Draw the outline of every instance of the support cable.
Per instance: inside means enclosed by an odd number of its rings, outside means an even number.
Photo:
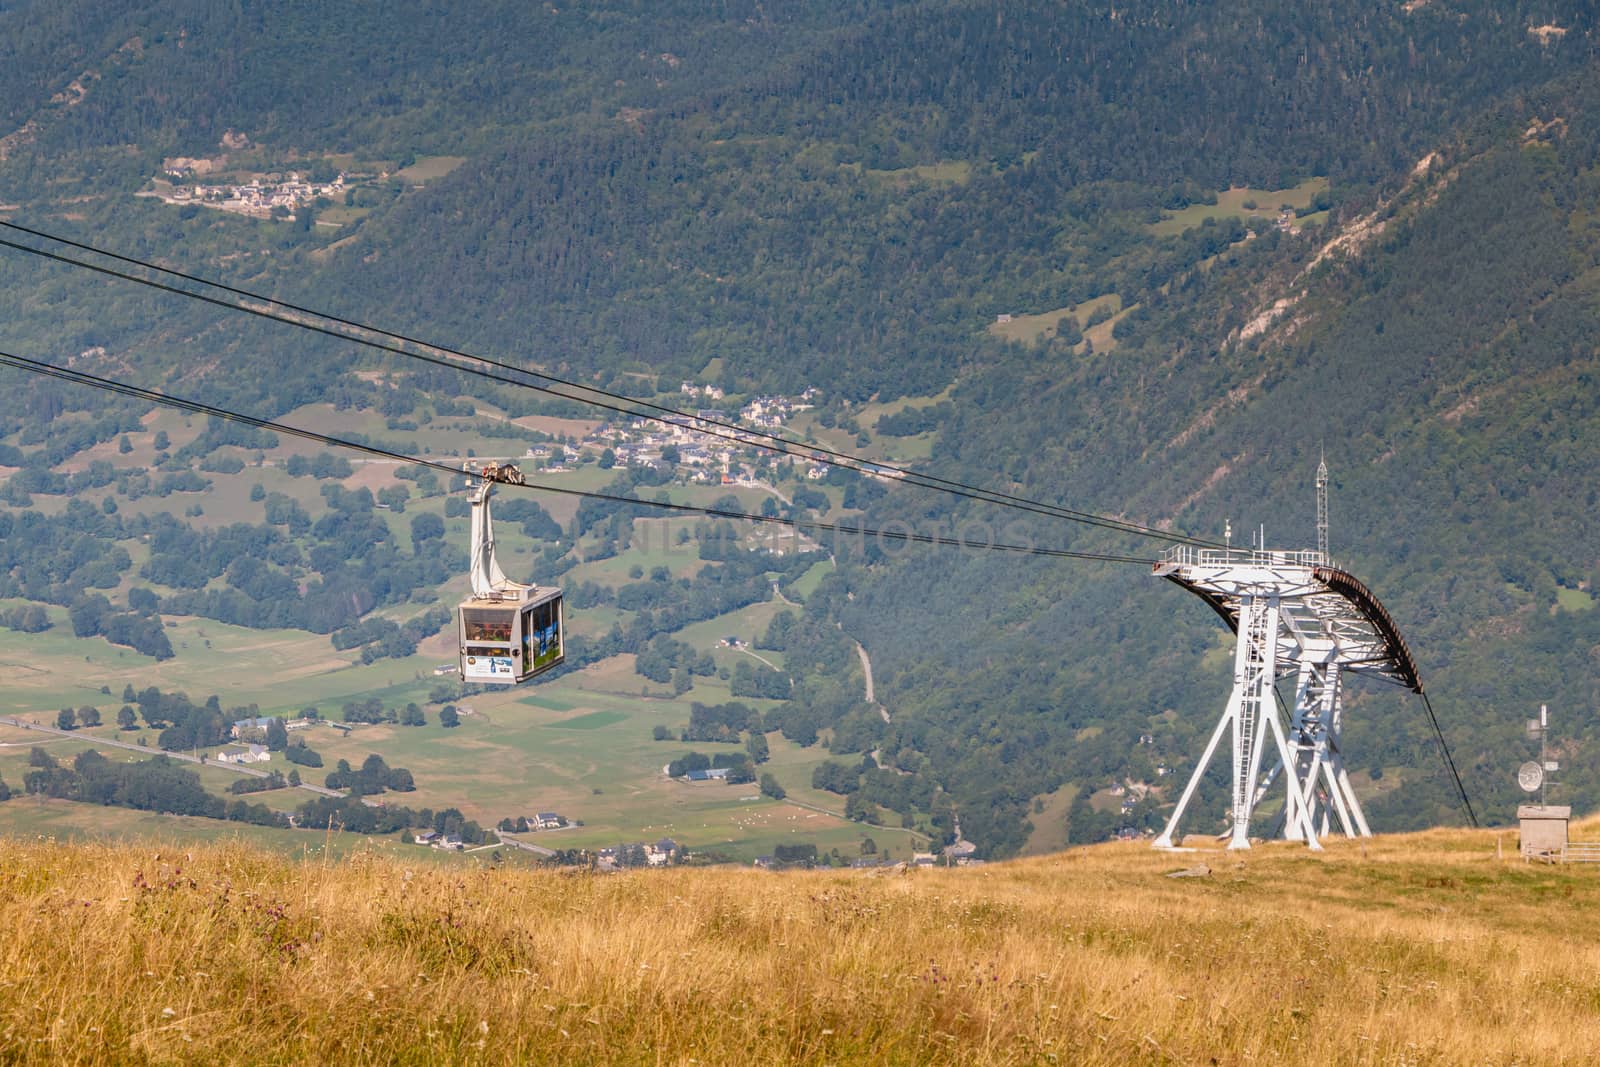
[[[831,533],[893,541],[1003,552],[1015,554],[1150,566],[1155,560],[1118,554],[1084,552],[1007,543],[972,543],[959,538],[762,515],[724,509],[643,499],[536,483],[496,483],[506,487],[599,500],[680,513],[784,527],[810,533]],[[421,458],[256,417],[197,401],[132,385],[0,351],[0,365],[10,367],[186,411],[241,423],[252,427],[436,470],[451,476],[473,473],[438,461]]]
[[[1476,828],[1480,825],[1458,772],[1454,761],[1426,692],[1418,692],[1423,700],[1436,742],[1446,767],[1452,776],[1453,782],[1472,826]],[[1287,705],[1274,682],[1273,691],[1279,706],[1286,718],[1292,718]],[[1365,675],[1386,683],[1409,689],[1413,688],[1402,682],[1392,680],[1382,675]]]
[[[1424,703],[1440,753],[1453,779],[1457,791],[1468,815],[1471,825],[1475,828],[1480,825],[1445,739],[1430,700],[1425,692],[1419,692]]]
[[[1220,543],[1026,498],[855,456],[819,445],[807,445],[723,420],[701,419],[687,412],[444,346],[270,297],[0,219],[0,227],[106,257],[119,262],[213,288],[241,298],[445,354],[452,359],[434,357],[258,307],[232,302],[1,238],[1,246],[226,309],[241,312],[389,353],[621,414],[689,429],[710,436],[786,455],[810,459],[825,455],[830,463],[861,473],[892,475],[911,484],[981,502],[1175,543],[1221,548]],[[525,375],[594,396],[579,396],[481,369],[485,367]],[[464,366],[456,360],[466,360],[480,367]]]

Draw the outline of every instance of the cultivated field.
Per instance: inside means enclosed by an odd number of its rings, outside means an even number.
[[[342,861],[293,860],[246,845],[110,845],[0,840],[0,921],[11,934],[0,948],[0,1023],[9,1062],[450,1063],[1055,1063],[1590,1064],[1600,1033],[1593,1007],[1600,946],[1600,879],[1595,872],[1497,860],[1492,833],[1438,831],[1334,846],[1321,856],[1287,844],[1236,853],[1161,854],[1139,845],[1106,845],[1039,859],[951,871],[793,872],[670,869],[612,876],[417,864],[408,853],[359,852]],[[1170,880],[1169,871],[1204,861],[1209,875]]]
[[[48,606],[53,628],[41,634],[0,631],[0,668],[9,683],[0,694],[0,712],[54,726],[58,709],[94,706],[106,724],[60,739],[0,726],[0,777],[20,791],[30,747],[43,743],[66,759],[109,738],[157,749],[154,730],[119,731],[114,722],[126,686],[185,692],[198,703],[215,693],[226,710],[258,705],[262,713],[296,715],[307,706],[336,721],[348,700],[376,696],[388,706],[428,705],[428,727],[358,726],[348,737],[323,726],[304,736],[327,761],[323,770],[300,769],[307,783],[320,784],[339,758],[358,764],[371,752],[415,773],[418,791],[394,799],[413,807],[458,808],[487,827],[509,817],[553,810],[585,824],[537,839],[551,847],[581,847],[671,837],[699,851],[746,862],[782,843],[804,841],[848,859],[858,855],[865,834],[900,858],[926,839],[899,828],[865,827],[842,819],[843,798],[809,789],[812,769],[828,755],[822,746],[802,749],[771,734],[772,760],[759,769],[775,776],[798,804],[762,797],[756,785],[670,782],[662,767],[688,751],[738,751],[732,746],[652,741],[652,728],[686,726],[692,702],[718,703],[732,699],[728,681],[700,677],[682,697],[636,673],[632,656],[617,656],[579,672],[518,690],[485,693],[463,702],[471,711],[456,730],[440,727],[434,690],[453,681],[432,672],[456,657],[452,630],[422,641],[417,655],[362,664],[359,649],[335,650],[327,636],[292,630],[248,629],[204,618],[169,615],[164,620],[176,656],[164,663],[99,638],[76,639],[64,608]],[[445,496],[419,497],[417,484],[397,478],[398,462],[355,456],[350,475],[339,479],[289,475],[290,457],[316,458],[325,448],[288,438],[275,449],[223,448],[245,466],[236,474],[209,473],[205,492],[114,499],[115,486],[86,490],[80,497],[128,516],[182,511],[199,528],[263,521],[267,494],[284,494],[313,516],[325,512],[324,490],[334,484],[378,492],[399,486],[413,493],[403,510],[378,510],[396,542],[409,548],[414,518],[444,513]],[[330,426],[453,463],[470,448],[480,456],[519,456],[524,444],[481,432],[503,416],[484,403],[473,416],[436,416],[412,429],[390,429],[381,414],[305,404],[284,418],[291,425]],[[678,579],[701,571],[694,519],[640,518],[617,555],[573,567],[561,580],[569,586],[590,582],[616,588],[664,566]],[[730,634],[748,643],[762,636],[783,602],[760,602],[684,628],[676,637],[710,653],[719,669],[731,672],[752,655],[718,643]],[[204,429],[202,420],[161,410],[126,440],[104,442],[73,461],[103,460],[117,467],[146,467],[158,463],[157,434],[166,433],[169,448],[180,448]],[[35,807],[13,810],[5,825],[18,832],[112,834],[127,821],[87,806]],[[731,494],[749,512],[771,502],[771,493],[748,487],[708,485],[664,488],[674,502],[708,505]],[[507,572],[526,575],[545,546],[502,521],[496,547]],[[598,638],[633,615],[610,605],[568,612],[572,634]],[[572,489],[600,489],[619,475],[591,464],[574,471],[537,477]],[[124,603],[131,587],[153,584],[136,574],[151,552],[147,543],[128,541],[133,567],[108,597]],[[250,801],[289,811],[309,798],[302,790],[252,794]],[[221,794],[237,775],[220,767],[198,768],[206,787]],[[549,432],[579,433],[590,423],[537,417],[526,420]],[[435,603],[450,607],[465,593],[465,575],[440,585]],[[540,496],[558,522],[573,518],[575,498]],[[379,614],[400,623],[425,609],[416,603],[380,609]],[[863,418],[938,400],[923,397],[869,408]],[[467,519],[445,519],[450,544],[465,543]],[[174,837],[204,837],[188,821],[172,824]],[[36,507],[59,511],[65,497],[40,495]],[[256,769],[291,770],[281,754]],[[827,571],[819,564],[802,585],[811,590]],[[111,760],[140,755],[99,745]],[[763,662],[782,667],[782,653],[760,652]],[[801,539],[787,535],[771,547],[793,549]],[[767,528],[742,526],[742,537],[766,536]],[[842,490],[822,487],[838,506]],[[0,599],[0,610],[25,602]]]
[[[358,766],[372,752],[414,774],[418,789],[391,798],[412,808],[457,808],[486,827],[506,818],[552,810],[585,824],[529,838],[550,848],[594,847],[669,836],[692,849],[745,863],[785,842],[806,842],[854,859],[866,835],[897,858],[906,858],[927,839],[898,827],[869,827],[842,819],[843,798],[810,788],[812,770],[830,755],[821,745],[804,749],[770,733],[771,759],[759,769],[774,775],[790,794],[788,803],[761,796],[755,784],[691,783],[667,779],[664,765],[687,752],[743,752],[742,746],[651,740],[657,724],[676,732],[688,723],[692,701],[714,704],[734,699],[726,682],[703,677],[682,697],[634,672],[632,656],[617,656],[552,682],[489,692],[464,700],[460,727],[441,728],[436,705],[427,708],[427,726],[356,725],[348,735],[324,725],[299,735],[326,760],[324,769],[299,768],[306,782],[319,785],[340,758]],[[69,637],[62,626],[43,635],[11,635],[39,666],[34,688],[12,690],[12,706],[1,709],[53,726],[57,707],[95,705],[107,724],[63,738],[0,725],[0,778],[20,792],[31,747],[41,745],[65,762],[102,737],[147,746],[156,755],[154,729],[119,730],[114,723],[124,681],[187,689],[196,700],[219,691],[225,705],[258,699],[266,711],[291,712],[312,703],[336,721],[343,699],[376,694],[391,705],[425,701],[433,680],[423,656],[331,670],[295,671],[318,656],[352,657],[332,651],[324,637],[291,631],[250,631],[206,620],[181,620],[173,643],[208,640],[222,662],[204,670],[187,654],[159,666],[129,650]],[[729,633],[750,641],[783,606],[769,600],[686,628],[678,634],[730,669],[748,654],[715,645]],[[101,807],[72,804],[41,822],[17,808],[0,827],[29,832],[110,832]],[[248,801],[290,811],[311,797],[302,790],[248,794]],[[215,793],[223,793],[238,774],[222,767],[189,765]],[[288,772],[294,767],[277,754],[256,769]],[[141,753],[101,746],[108,759],[143,758]],[[187,840],[193,819],[167,832]],[[759,655],[781,666],[783,653],[762,650]],[[761,710],[774,702],[738,697]]]

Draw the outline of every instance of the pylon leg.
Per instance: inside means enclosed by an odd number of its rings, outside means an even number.
[[[1367,837],[1372,836],[1363,812],[1341,760],[1336,770],[1336,777],[1342,788],[1345,800],[1360,836]]]
[[[1293,839],[1304,839],[1312,850],[1320,850],[1321,846],[1309,809],[1296,784],[1293,759],[1287,742],[1274,710],[1268,709],[1267,720],[1277,745],[1280,759],[1283,763],[1289,780],[1285,814],[1286,837],[1289,827],[1297,827],[1298,833]]]
[[[1195,791],[1217,748],[1223,733],[1228,727],[1233,717],[1233,700],[1230,699],[1229,707],[1220,719],[1162,834],[1152,843],[1155,848],[1170,848],[1179,823]]]

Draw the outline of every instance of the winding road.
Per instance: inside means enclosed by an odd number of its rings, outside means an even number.
[[[876,708],[885,723],[890,723],[892,719],[888,710],[876,701],[874,680],[871,662],[867,652],[862,644],[858,641],[854,641],[855,648],[864,672],[865,684],[865,701]]]

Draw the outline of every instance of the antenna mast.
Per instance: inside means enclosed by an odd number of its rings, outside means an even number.
[[[1328,503],[1328,470],[1326,465],[1324,452],[1320,459],[1316,474],[1317,540],[1317,549],[1326,563],[1330,561],[1329,546]]]

